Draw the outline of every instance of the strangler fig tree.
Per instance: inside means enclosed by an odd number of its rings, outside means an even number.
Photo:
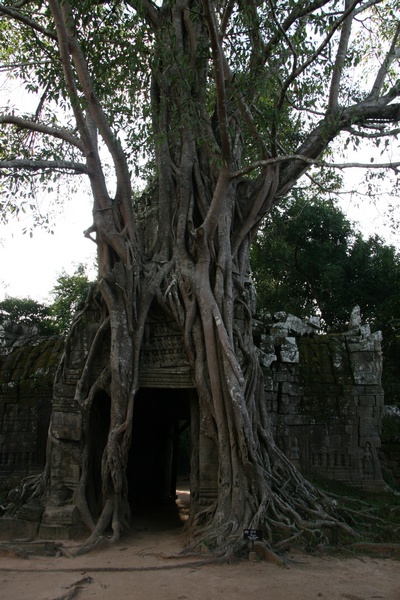
[[[380,168],[398,169],[392,157],[400,114],[399,53],[400,14],[398,0],[279,0],[20,0],[0,3],[2,79],[13,78],[32,94],[13,97],[1,110],[0,172],[2,217],[27,208],[36,190],[55,186],[75,195],[83,192],[73,179],[88,180],[93,200],[93,220],[85,233],[97,246],[99,277],[95,294],[101,317],[75,397],[87,409],[100,385],[111,397],[109,428],[101,469],[104,501],[99,515],[92,512],[85,496],[86,462],[82,459],[80,494],[76,497],[82,519],[91,531],[89,546],[111,529],[111,540],[117,539],[130,518],[125,468],[132,435],[132,414],[138,386],[138,361],[146,318],[154,302],[177,322],[183,337],[185,351],[194,374],[203,432],[216,443],[218,458],[218,494],[213,505],[203,509],[193,500],[189,522],[195,544],[206,539],[208,546],[224,550],[241,538],[243,527],[263,529],[266,542],[280,546],[288,539],[319,538],[328,528],[347,528],[321,494],[299,474],[274,442],[263,398],[263,379],[252,337],[253,302],[249,281],[249,248],[263,217],[304,177],[316,178],[334,163],[330,150],[335,139],[359,146],[370,139],[384,149]],[[107,331],[111,341],[107,367],[99,380],[91,381],[90,371],[99,338]],[[138,180],[148,184],[142,193],[137,193]],[[356,164],[369,164],[369,158],[360,157]]]

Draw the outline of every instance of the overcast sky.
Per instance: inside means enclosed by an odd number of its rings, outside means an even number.
[[[95,264],[96,247],[94,243],[83,236],[83,231],[92,224],[90,198],[80,197],[70,201],[69,205],[57,220],[54,229],[54,236],[36,227],[33,232],[33,238],[21,232],[29,222],[29,218],[11,221],[8,226],[0,226],[0,301],[6,296],[27,297],[42,302],[48,300],[49,293],[56,283],[57,276],[64,268],[69,274],[73,273],[77,264],[86,263],[90,266]]]

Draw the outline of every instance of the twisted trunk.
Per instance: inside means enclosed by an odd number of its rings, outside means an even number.
[[[133,408],[138,387],[139,356],[146,320],[154,303],[168,316],[172,316],[181,330],[188,359],[194,373],[199,402],[200,419],[205,434],[215,443],[218,459],[218,495],[213,505],[202,511],[193,500],[189,523],[195,544],[206,539],[209,546],[225,549],[240,539],[244,526],[264,529],[268,542],[283,545],[284,541],[312,533],[318,540],[324,527],[338,527],[338,521],[323,508],[319,494],[296,470],[274,443],[263,397],[263,379],[252,337],[252,321],[254,309],[249,278],[249,246],[258,224],[273,203],[279,187],[279,169],[270,165],[257,180],[238,180],[230,176],[241,163],[240,115],[224,96],[218,99],[214,119],[207,116],[205,94],[209,64],[205,50],[210,34],[216,63],[218,59],[218,39],[188,12],[185,1],[160,8],[152,77],[153,128],[155,137],[156,175],[150,202],[157,215],[157,231],[139,241],[134,218],[129,206],[130,184],[122,185],[126,173],[122,167],[115,202],[105,198],[104,189],[95,181],[92,188],[95,196],[94,225],[99,252],[99,282],[84,311],[79,316],[69,335],[95,306],[98,317],[75,396],[84,416],[84,436],[80,450],[81,478],[74,497],[82,518],[92,532],[85,549],[98,542],[111,525],[113,542],[130,519],[126,470],[132,431]],[[100,389],[111,397],[110,424],[102,461],[101,475],[104,500],[100,515],[94,515],[87,499],[88,473],[90,458],[88,443],[89,414],[95,395]],[[97,378],[93,378],[93,365],[102,341],[110,335],[108,364]],[[58,376],[59,381],[66,377],[71,359],[67,351]],[[198,488],[198,481],[192,480],[192,490]],[[192,478],[199,477],[194,468]]]

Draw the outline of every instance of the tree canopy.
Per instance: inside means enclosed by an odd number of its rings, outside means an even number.
[[[186,88],[185,102],[168,97],[174,109],[167,130],[176,131],[189,122],[196,128],[197,144],[208,147],[217,164],[234,150],[234,129],[239,127],[242,138],[240,157],[231,174],[238,180],[251,173],[255,177],[266,166],[280,164],[280,183],[275,197],[282,197],[312,164],[326,164],[331,156],[328,145],[341,133],[344,146],[362,150],[368,140],[380,147],[384,163],[389,169],[397,169],[391,140],[397,135],[398,107],[398,7],[395,1],[354,1],[343,7],[337,2],[315,1],[299,5],[289,2],[238,5],[234,2],[196,3],[165,2],[160,6],[150,0],[112,2],[76,2],[55,4],[40,1],[8,2],[1,4],[2,70],[7,81],[21,82],[30,95],[14,94],[2,111],[1,171],[3,182],[2,218],[28,207],[35,212],[34,196],[39,187],[55,194],[62,173],[71,186],[71,174],[88,174],[92,168],[82,160],[85,141],[76,123],[77,114],[88,135],[97,127],[102,148],[101,163],[110,187],[115,185],[116,167],[126,161],[125,175],[130,182],[129,171],[145,179],[154,171],[155,147],[162,140],[164,124],[154,122],[150,97],[163,82],[152,79],[156,67],[176,57],[176,32],[170,30],[169,56],[159,54],[157,34],[168,10],[182,11],[182,27],[186,27],[189,53],[176,70],[165,73],[165,91],[175,86]],[[69,11],[76,50],[62,46],[57,28]],[[65,57],[61,52],[69,52],[70,72],[60,77]],[[97,106],[93,123],[87,122],[90,102]],[[203,31],[198,40],[193,30],[201,24]],[[370,155],[359,161],[368,166]],[[200,65],[205,79],[199,79]]]
[[[353,302],[358,290],[350,286],[352,275],[350,271],[352,263],[350,254],[357,235],[350,223],[331,200],[316,198],[309,198],[301,195],[290,199],[282,206],[276,207],[271,213],[256,240],[252,252],[252,265],[258,293],[258,310],[263,311],[288,310],[301,317],[319,314],[326,326],[331,327],[335,323],[343,323],[348,319],[352,306],[363,301]]]
[[[198,469],[192,468],[190,526],[196,544],[226,550],[241,539],[243,525],[263,528],[267,543],[284,544],[286,539],[322,539],[326,528],[348,529],[330,502],[299,474],[274,441],[263,398],[263,377],[252,339],[253,306],[249,270],[249,247],[265,215],[295,187],[302,176],[323,187],[332,161],[333,142],[356,148],[370,140],[383,152],[379,164],[357,156],[357,164],[396,172],[400,164],[393,159],[400,114],[398,67],[400,25],[398,0],[329,0],[246,2],[234,0],[47,0],[19,0],[0,3],[0,56],[3,72],[19,82],[38,99],[31,109],[12,101],[0,112],[1,215],[33,207],[37,188],[80,194],[80,184],[73,183],[73,176],[86,176],[93,198],[93,220],[85,234],[97,244],[99,283],[72,325],[67,342],[70,347],[80,328],[93,316],[90,341],[73,399],[82,414],[83,443],[67,453],[82,476],[71,498],[91,534],[87,548],[111,529],[110,541],[118,539],[129,518],[129,486],[126,469],[132,433],[132,417],[138,385],[139,357],[147,318],[155,307],[177,323],[195,382],[202,433],[214,445],[218,464],[215,498],[206,510],[200,506]],[[90,473],[88,417],[91,405],[98,395],[110,397],[109,429],[101,460],[101,514],[92,511],[87,492]],[[53,457],[62,450],[50,431],[48,464],[39,485],[52,486],[49,470],[62,462]],[[72,354],[66,352],[57,375],[60,386],[71,370]],[[100,377],[94,374],[95,357],[100,347],[109,357]],[[143,193],[134,194],[135,178],[140,176],[148,186]],[[194,440],[192,460],[194,466],[200,449]]]

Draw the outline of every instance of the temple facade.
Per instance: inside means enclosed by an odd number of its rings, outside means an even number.
[[[277,444],[305,476],[313,479],[342,481],[371,491],[385,488],[378,458],[384,398],[381,382],[382,361],[380,332],[371,333],[369,326],[361,324],[356,308],[346,330],[336,333],[320,334],[317,320],[304,321],[282,312],[270,316],[263,321],[255,321],[253,333],[265,379],[265,398]],[[3,332],[0,354],[0,489],[4,494],[18,478],[39,472],[44,467],[48,431],[53,444],[49,461],[50,477],[44,505],[38,506],[38,499],[21,507],[19,519],[29,523],[30,533],[46,539],[71,537],[82,533],[82,525],[75,501],[80,475],[81,451],[85,434],[90,461],[87,497],[92,514],[100,513],[102,498],[100,479],[101,459],[109,427],[110,399],[106,391],[99,390],[88,407],[82,407],[75,399],[75,390],[81,374],[92,331],[90,325],[70,339],[67,346],[60,339],[17,336],[6,338]],[[218,456],[211,440],[202,434],[196,390],[179,331],[174,323],[155,313],[148,318],[140,359],[140,387],[135,401],[133,433],[127,472],[131,505],[150,504],[160,505],[175,498],[177,478],[195,471],[199,474],[198,503],[207,506],[215,497],[217,488]],[[108,349],[106,342],[97,355],[93,376],[99,377],[107,358]],[[54,378],[62,353],[68,356],[62,376]],[[199,441],[197,454],[190,453],[190,440],[195,438]]]

